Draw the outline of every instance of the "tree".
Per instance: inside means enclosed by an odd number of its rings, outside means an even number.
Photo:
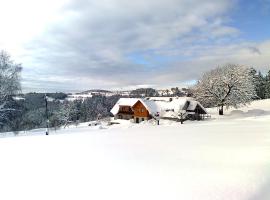
[[[63,127],[65,127],[69,124],[76,121],[77,117],[78,110],[77,110],[74,102],[69,102],[65,101],[61,106],[57,114],[57,118],[60,123],[58,123],[65,126]]]
[[[19,93],[21,89],[20,80],[20,73],[22,69],[21,65],[19,64],[14,63],[14,61],[10,58],[9,54],[4,51],[0,51],[0,123],[2,123],[7,119],[8,115],[11,112],[15,110],[13,108],[9,106],[9,103],[13,100],[12,97],[13,96]]]
[[[265,83],[265,98],[270,98],[270,71],[269,69],[267,76],[266,74]]]
[[[264,77],[262,73],[260,71],[258,72],[253,68],[251,68],[250,71],[250,73],[253,78],[253,83],[255,88],[256,94],[257,95],[256,98],[259,99],[265,99],[266,95],[266,87],[267,82],[266,77]]]
[[[185,96],[184,92],[181,91],[181,89],[180,91],[178,87],[174,87],[176,88],[171,88],[171,90],[173,94],[172,96]]]
[[[139,89],[132,90],[130,93],[131,96],[134,97],[140,98],[141,97],[148,97],[157,96],[158,94],[158,93],[155,89],[151,88],[137,88]]]
[[[194,95],[195,98],[205,105],[210,106],[219,106],[219,114],[223,116],[223,110],[226,105],[227,108],[231,106],[236,107],[241,105],[245,105],[252,101],[256,94],[253,82],[253,78],[248,68],[242,66],[231,64],[229,64],[222,67],[219,67],[208,72],[204,74],[198,82],[193,89]]]
[[[266,95],[266,84],[267,82],[265,77],[263,76],[261,72],[259,72],[256,78],[256,82],[257,80],[255,87],[256,92],[257,96],[261,99],[265,99]]]
[[[178,114],[178,118],[180,121],[182,125],[184,121],[187,116],[187,112],[184,110],[180,110]]]

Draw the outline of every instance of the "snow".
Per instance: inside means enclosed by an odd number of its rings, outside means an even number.
[[[124,106],[128,106],[132,107],[137,101],[141,101],[142,103],[142,100],[137,98],[120,98],[111,110],[110,112],[114,115],[118,113],[120,106],[120,105]]]
[[[68,101],[83,100],[87,98],[90,98],[94,95],[90,94],[74,94],[70,95],[67,95],[69,96],[65,99]]]
[[[92,90],[94,91],[89,91],[78,93],[71,94],[67,96],[66,100],[69,101],[81,100],[85,100],[85,99],[93,97],[95,95],[99,95],[109,97],[115,95],[125,95],[127,94],[126,91],[120,92],[122,91],[117,92],[119,91],[98,91]]]
[[[30,136],[9,137],[0,139],[0,156],[1,160],[0,171],[0,199],[9,200],[21,199],[34,200],[57,200],[62,199],[69,200],[73,199],[84,200],[106,200],[110,199],[125,200],[147,200],[151,199],[188,200],[268,200],[270,196],[269,188],[270,176],[269,170],[270,166],[270,100],[255,101],[247,108],[232,109],[225,112],[225,116],[221,117],[215,115],[217,109],[209,109],[213,116],[211,120],[197,122],[187,121],[183,124],[170,121],[161,120],[161,125],[157,126],[149,122],[134,124],[124,120],[117,120],[120,124],[108,126],[104,123],[100,126],[90,127],[86,123],[53,132],[49,136],[45,136],[45,130],[37,130]]]
[[[26,99],[24,98],[19,96],[15,96],[14,98],[13,96],[13,100],[17,101],[24,100]]]
[[[259,118],[263,116],[270,115],[270,100],[268,99],[264,100],[257,100],[252,102],[249,105],[241,107],[237,109],[233,108],[225,109],[224,114],[224,116],[219,116],[218,113],[218,108],[208,108],[207,111],[210,115],[211,113],[212,118],[218,118],[216,119],[222,118],[229,119],[240,118],[244,118],[248,117],[253,118]]]

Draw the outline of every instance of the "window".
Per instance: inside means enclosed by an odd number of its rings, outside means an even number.
[[[142,114],[144,111],[143,107],[141,110]]]

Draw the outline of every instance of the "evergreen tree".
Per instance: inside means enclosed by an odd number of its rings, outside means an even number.
[[[256,93],[256,99],[261,99],[270,98],[270,94],[269,96],[270,90],[269,83],[270,83],[269,79],[270,74],[269,74],[270,72],[264,76],[259,70],[258,72],[253,68],[251,68],[250,72],[253,78],[253,82],[255,87]]]
[[[255,86],[256,91],[257,95],[260,99],[265,99],[266,95],[265,97],[266,93],[266,80],[264,76],[263,76],[261,72],[259,72],[257,76],[257,84]]]
[[[266,74],[265,83],[265,98],[270,98],[270,71],[269,69],[267,76]]]

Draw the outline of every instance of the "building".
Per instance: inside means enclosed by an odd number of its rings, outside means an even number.
[[[112,109],[111,112],[114,115],[115,119],[121,119],[132,120],[136,123],[154,118],[168,119],[178,121],[181,119],[188,120],[201,120],[208,116],[207,112],[203,106],[197,101],[192,98],[188,97],[149,97],[144,99],[136,98],[120,98],[119,100]]]

